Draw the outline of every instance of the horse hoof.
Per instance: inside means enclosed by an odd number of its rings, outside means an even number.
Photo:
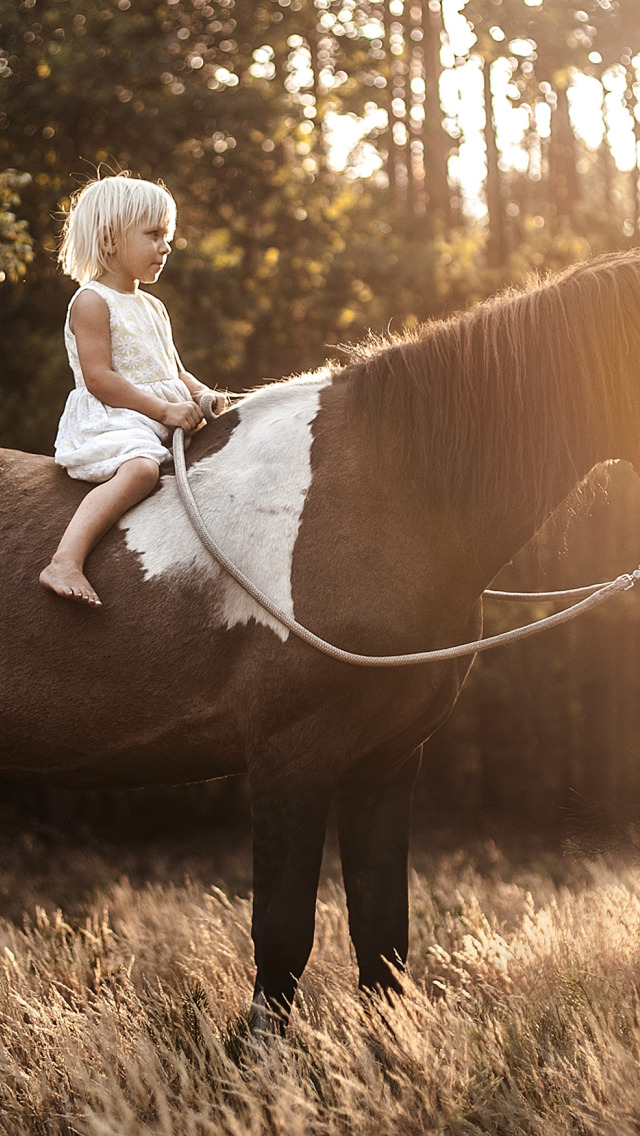
[[[282,1016],[268,1007],[259,995],[252,1003],[248,1017],[250,1033],[254,1041],[266,1041],[271,1038],[284,1036],[286,1022]]]

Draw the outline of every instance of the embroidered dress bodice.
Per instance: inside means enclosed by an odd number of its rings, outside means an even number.
[[[65,343],[76,387],[86,388],[78,356],[76,340],[70,326],[70,318],[73,304],[82,291],[93,290],[105,300],[109,308],[112,360],[114,370],[134,385],[178,380],[178,369],[168,316],[161,302],[139,289],[132,293],[121,293],[97,281],[89,281],[75,293],[69,306],[65,326]]]
[[[78,296],[85,290],[95,291],[108,305],[112,368],[133,385],[149,385],[158,397],[170,402],[187,401],[192,396],[181,379],[168,316],[160,301],[139,289],[132,293],[121,293],[97,281],[90,281],[80,287],[70,301],[65,324],[64,338],[76,388],[69,394],[59,425],[55,445],[55,460],[74,478],[97,482],[109,479],[124,461],[134,457],[147,457],[161,464],[172,459],[169,446],[171,431],[159,422],[137,411],[107,405],[99,401],[86,387],[79,358],[76,340],[70,325],[71,310]]]

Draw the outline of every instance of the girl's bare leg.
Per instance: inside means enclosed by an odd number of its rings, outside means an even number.
[[[152,491],[159,477],[158,464],[150,459],[140,457],[131,459],[123,463],[112,478],[91,490],[79,505],[68,526],[49,565],[40,574],[40,584],[64,597],[96,607],[101,605],[100,599],[84,574],[84,563],[90,551],[123,514]]]

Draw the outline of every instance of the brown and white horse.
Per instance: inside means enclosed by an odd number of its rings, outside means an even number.
[[[423,743],[448,716],[470,665],[467,659],[391,669],[363,669],[319,654],[292,635],[242,591],[204,551],[182,508],[171,471],[153,495],[128,513],[92,554],[87,571],[106,604],[101,612],[65,601],[39,587],[36,578],[86,487],[73,482],[46,457],[1,451],[0,517],[3,584],[0,593],[0,775],[72,786],[119,787],[195,782],[247,771],[252,803],[254,850],[255,1008],[289,1008],[312,945],[316,892],[328,810],[335,800],[351,931],[364,987],[399,988],[407,947],[407,850],[410,801]],[[608,458],[640,459],[640,252],[606,256],[517,293],[504,294],[448,321],[424,326],[416,335],[357,349],[350,364],[263,387],[194,438],[189,454],[191,484],[208,527],[233,560],[283,609],[326,640],[362,654],[409,653],[474,640],[481,631],[481,595],[494,576],[596,463]]]

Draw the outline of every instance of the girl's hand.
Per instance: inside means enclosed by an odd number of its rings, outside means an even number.
[[[193,394],[194,401],[196,401],[204,417],[209,420],[220,415],[229,407],[230,403],[228,398],[224,393],[204,387]]]
[[[192,400],[174,403],[166,402],[160,421],[172,430],[179,427],[188,432],[193,432],[198,428],[202,420],[202,415],[198,406]]]

